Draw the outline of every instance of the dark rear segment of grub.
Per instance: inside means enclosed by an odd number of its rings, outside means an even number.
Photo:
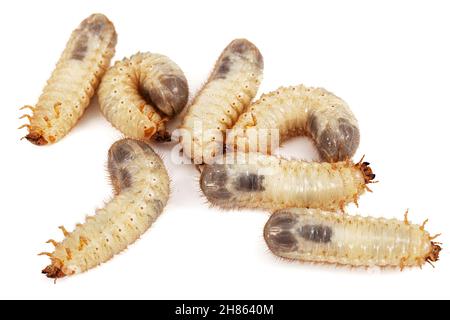
[[[153,86],[149,88],[141,87],[139,88],[139,92],[144,99],[150,104],[156,107],[161,112],[167,116],[171,117],[181,112],[188,102],[189,91],[187,81],[184,75],[165,74],[155,81],[153,82]]]
[[[165,89],[167,93],[168,99],[171,103],[171,111],[165,114],[172,116],[181,112],[186,105],[188,101],[189,92],[188,85],[186,78],[174,75],[169,75],[162,77],[161,82]]]
[[[150,156],[155,158],[149,158],[148,162],[153,160],[153,164],[161,164],[161,160],[149,144],[143,141],[126,138],[115,142],[110,148],[108,154],[108,169],[110,176],[110,178],[116,194],[120,193],[123,190],[132,186],[133,180],[132,171],[129,170],[131,165],[133,165],[133,161],[143,157],[146,159]]]
[[[341,144],[340,142],[341,150],[341,154],[350,158],[354,155],[359,145],[360,141],[360,133],[358,128],[354,125],[350,123],[347,119],[343,118],[339,118],[338,121],[339,125],[339,129],[341,137]]]
[[[263,183],[265,177],[263,175],[259,175],[254,173],[246,172],[247,173],[240,174],[234,182],[234,186],[236,190],[246,192],[257,192],[264,191],[265,189]]]
[[[88,43],[89,39],[87,35],[83,33],[78,37],[78,38],[75,44],[74,48],[72,52],[71,59],[78,60],[82,61],[85,57],[88,49]]]
[[[108,154],[108,169],[110,176],[111,182],[116,194],[120,193],[123,189],[131,187],[132,182],[132,177],[130,173],[126,168],[127,163],[135,158],[135,153],[132,146],[133,140],[128,139],[124,139],[116,142],[110,147]]]
[[[344,118],[338,118],[337,121],[329,121],[329,119],[321,119],[312,112],[307,119],[307,129],[311,137],[315,142],[320,155],[323,160],[330,162],[335,162],[350,159],[354,154],[359,146],[360,138],[359,129],[348,120]],[[320,121],[327,121],[323,128],[319,125]]]
[[[105,24],[103,21],[99,20],[94,20],[92,23],[88,24],[88,29],[92,34],[96,35],[100,35],[102,31],[104,28]]]
[[[285,230],[290,230],[294,228],[296,224],[296,220],[292,215],[292,214],[288,212],[279,211],[275,214],[271,216],[270,221],[271,226],[279,228]]]
[[[158,157],[156,153],[153,149],[148,142],[143,141],[139,140],[133,140],[133,142],[139,146],[143,151],[147,153]]]
[[[76,35],[78,32],[78,38],[74,44],[74,48],[71,55],[71,59],[83,61],[85,58],[89,48],[89,37],[97,37],[103,40],[105,38],[110,38],[110,41],[108,45],[109,50],[115,47],[117,40],[117,35],[115,31],[114,26],[110,20],[106,16],[102,14],[93,14],[84,20],[83,20],[79,27],[75,32]]]
[[[232,53],[237,54],[246,59],[250,57],[254,58],[255,61],[258,67],[261,69],[264,67],[264,63],[262,55],[257,47],[251,42],[246,39],[236,39],[230,43],[229,48]]]
[[[319,225],[305,225],[301,227],[300,227],[298,231],[300,236],[304,239],[308,241],[310,241],[318,243],[327,243],[331,241],[332,234],[332,230],[329,226]]]
[[[133,158],[132,157],[133,153],[133,149],[131,145],[127,142],[129,140],[120,140],[112,145],[109,151],[108,160],[109,164],[112,165],[117,166],[115,165],[122,164],[125,160]]]
[[[267,241],[268,239],[269,248],[276,252],[283,251],[295,251],[297,247],[297,241],[294,235],[289,231],[282,231],[280,232],[271,234],[268,238]]]
[[[233,63],[239,63],[239,59],[249,60],[256,64],[259,69],[263,69],[264,65],[262,55],[259,50],[254,44],[249,41],[245,39],[236,39],[231,42],[225,49],[217,61],[215,67],[211,76],[211,80],[221,79],[225,79],[230,72],[233,66]]]
[[[81,23],[80,28],[83,30],[85,30],[94,35],[101,35],[102,31],[105,29],[106,25],[111,24],[111,23],[105,15],[101,14],[93,14],[87,18]]]
[[[118,172],[118,181],[120,186],[120,190],[131,187],[132,183],[132,177],[129,171],[125,168],[121,168]]]
[[[320,127],[318,122],[319,120],[317,116],[312,112],[310,112],[308,116],[306,126],[306,130],[314,140],[316,140],[319,134]]]
[[[268,246],[274,253],[281,252],[295,251],[297,248],[297,241],[293,233],[295,229],[296,221],[292,214],[288,212],[278,212],[272,215],[267,222],[264,228],[264,238]]]
[[[229,56],[224,56],[218,59],[212,78],[212,80],[221,79],[225,79],[230,70],[231,65],[231,61]]]
[[[201,189],[207,198],[214,204],[215,201],[221,201],[226,200],[231,198],[232,196],[231,192],[226,187],[228,179],[227,173],[227,169],[226,165],[220,164],[215,164],[213,165],[206,165],[203,170],[201,174],[200,181],[200,185]]]

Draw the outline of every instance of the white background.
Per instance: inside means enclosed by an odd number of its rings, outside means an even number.
[[[0,10],[1,151],[0,214],[0,298],[193,298],[250,298],[259,299],[336,298],[450,298],[449,205],[450,158],[449,145],[450,6],[447,1],[272,1],[178,1],[41,1],[3,1]],[[114,22],[119,36],[115,60],[139,51],[151,51],[168,55],[184,69],[189,82],[192,96],[205,80],[221,50],[234,38],[246,37],[259,47],[265,59],[264,79],[259,93],[272,90],[282,85],[304,84],[325,87],[347,101],[359,120],[362,140],[355,159],[365,154],[381,183],[373,186],[374,193],[362,196],[359,209],[351,206],[348,211],[377,216],[402,218],[404,210],[410,207],[410,220],[419,223],[429,217],[428,229],[432,233],[442,232],[443,250],[434,270],[429,264],[422,269],[396,270],[360,269],[286,262],[272,256],[263,242],[262,229],[269,215],[265,212],[245,210],[225,211],[209,207],[199,191],[197,170],[190,166],[178,166],[170,163],[170,146],[154,146],[164,157],[172,180],[172,194],[163,214],[142,239],[109,262],[82,275],[58,281],[56,285],[39,273],[49,260],[36,254],[52,248],[44,243],[48,238],[62,239],[57,226],[64,224],[69,230],[112,196],[105,166],[108,147],[122,135],[103,118],[95,101],[79,123],[63,140],[52,146],[37,147],[20,138],[26,133],[16,129],[23,121],[18,119],[20,106],[35,103],[71,32],[83,19],[93,12],[103,12]],[[288,141],[280,153],[310,159],[318,159],[313,145],[304,138]]]

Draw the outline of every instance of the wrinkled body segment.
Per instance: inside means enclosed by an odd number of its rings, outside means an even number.
[[[370,182],[376,176],[372,173],[368,162],[354,164],[350,162],[324,163],[288,160],[273,156],[255,153],[231,153],[218,160],[212,165],[206,165],[201,173],[200,186],[207,199],[214,205],[225,208],[256,208],[273,210],[291,207],[299,207],[318,208],[332,210],[342,209],[347,203],[355,201],[367,188],[366,184]]]
[[[169,180],[167,172],[161,159],[146,142],[128,139],[124,139],[113,144],[109,151],[108,162],[108,167],[115,192],[115,197],[102,208],[97,210],[96,214],[87,218],[83,224],[78,224],[73,232],[69,233],[64,229],[65,239],[59,243],[53,240],[48,241],[55,245],[55,251],[51,253],[43,253],[51,257],[51,264],[42,271],[50,278],[58,278],[83,272],[111,259],[114,255],[125,249],[142,235],[160,215],[169,197]]]
[[[311,137],[315,144],[322,159],[328,162],[336,162],[351,159],[359,145],[360,137],[357,121],[347,104],[341,99],[322,88],[310,88],[300,85],[289,87],[282,87],[277,90],[264,95],[250,106],[239,118],[231,131],[227,141],[228,148],[232,150],[272,153],[279,143],[293,136],[304,135]],[[271,136],[274,129],[278,130],[277,140],[275,146]]]
[[[30,129],[26,139],[37,145],[43,145],[56,142],[68,133],[82,115],[89,104],[94,93],[114,54],[117,37],[113,24],[103,14],[93,14],[83,21],[78,28],[74,30],[62,54],[35,107],[25,106],[33,111],[33,115],[29,117],[30,124],[24,126]]]
[[[312,262],[342,264],[358,267],[387,266],[395,267],[420,266],[427,262],[437,261],[441,247],[433,241],[428,232],[421,226],[400,220],[346,215],[314,209],[292,208],[275,212],[266,223],[264,230],[264,238],[269,248],[275,255],[285,258]]]
[[[165,129],[165,122],[183,110],[188,100],[189,92],[187,81],[183,72],[180,67],[164,55],[149,53],[138,53],[130,57],[117,62],[108,70],[103,78],[98,92],[100,108],[107,120],[128,137],[143,140],[153,139],[164,141],[171,140]]]
[[[262,79],[263,65],[263,58],[257,47],[246,39],[238,39],[233,41],[226,47],[217,61],[209,78],[203,87],[198,93],[189,107],[180,128],[181,141],[184,153],[193,160],[195,164],[211,163],[215,157],[222,154],[225,141],[224,137],[226,130],[231,128],[239,116],[250,103],[256,94]]]

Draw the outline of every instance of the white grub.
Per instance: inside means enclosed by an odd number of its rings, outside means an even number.
[[[114,26],[103,14],[93,14],[84,20],[76,30],[74,30],[61,56],[36,105],[23,107],[22,110],[27,108],[34,112],[32,116],[24,115],[20,118],[27,117],[31,123],[21,126],[28,128],[29,132],[25,138],[36,145],[44,145],[56,142],[66,135],[75,125],[88,106],[92,97],[114,54],[117,36]]]
[[[128,139],[123,139],[113,144],[109,150],[108,163],[108,168],[116,195],[102,208],[97,210],[94,216],[87,217],[85,223],[77,225],[73,232],[68,232],[62,227],[65,237],[61,242],[49,240],[55,247],[54,253],[41,253],[51,257],[51,264],[42,271],[50,278],[59,278],[86,271],[110,259],[135,241],[148,229],[161,213],[167,202],[169,195],[169,177],[161,159],[146,142]]]
[[[188,84],[184,74],[180,67],[167,57],[163,55],[152,53],[138,53],[128,58],[118,61],[108,70],[103,78],[98,92],[100,108],[106,119],[115,127],[128,137],[143,140],[148,140],[152,138],[158,141],[170,141],[170,136],[165,129],[165,122],[183,110],[188,100],[189,93]]]
[[[402,269],[406,267],[421,266],[426,262],[437,262],[441,248],[438,243],[432,241],[436,236],[432,237],[424,228],[424,224],[420,226],[409,222],[406,217],[402,220],[345,215],[314,209],[292,208],[275,212],[266,223],[264,230],[264,238],[270,250],[277,256],[288,259],[322,263],[328,263],[360,267],[398,267]]]
[[[225,142],[224,137],[225,131],[233,126],[239,116],[250,103],[256,94],[262,79],[263,65],[263,58],[257,47],[246,39],[236,39],[227,46],[219,57],[211,74],[205,84],[195,97],[186,114],[179,129],[183,151],[196,164],[211,163],[215,157],[222,154]]]
[[[298,160],[288,160],[274,156],[255,153],[227,153],[224,157],[217,159],[215,164],[205,166],[200,176],[200,187],[204,194],[211,204],[224,208],[256,208],[270,210],[274,210],[292,207],[300,207],[317,208],[331,210],[343,210],[345,205],[351,202],[357,203],[357,199],[366,190],[370,190],[367,186],[375,177],[367,162],[354,163],[349,161],[345,161],[333,163],[309,162]]]
[[[275,91],[262,95],[260,99],[248,107],[246,111],[239,117],[227,138],[227,147],[232,150],[273,153],[280,143],[294,136],[305,135],[313,140],[323,160],[333,162],[351,159],[359,145],[360,137],[357,120],[346,103],[335,95],[321,88],[311,88],[301,85],[288,87],[281,87]],[[271,135],[275,129],[277,134],[275,141]]]

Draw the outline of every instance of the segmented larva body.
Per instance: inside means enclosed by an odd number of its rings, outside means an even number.
[[[187,81],[183,72],[180,67],[164,55],[149,53],[139,53],[117,62],[106,73],[102,80],[98,94],[101,111],[109,122],[127,136],[136,139],[147,140],[153,137],[164,141],[171,139],[165,128],[165,121],[180,112],[187,103],[189,94]]]
[[[357,121],[347,104],[341,99],[322,88],[310,88],[301,85],[297,86],[282,87],[277,90],[264,95],[247,109],[239,118],[229,134],[228,145],[234,150],[270,153],[272,150],[270,145],[271,139],[269,130],[278,129],[279,139],[283,141],[293,136],[306,135],[312,138],[322,158],[329,162],[334,162],[349,159],[353,156],[359,145],[360,137]],[[267,136],[261,136],[259,132],[268,132]],[[268,139],[263,141],[260,139]]]
[[[424,230],[424,226],[409,223],[406,218],[402,221],[390,219],[344,215],[315,209],[292,208],[275,212],[266,223],[264,230],[264,238],[270,250],[276,255],[284,258],[314,262],[348,265],[357,267],[386,266],[397,267],[420,266],[427,262],[437,262],[441,248],[438,243],[431,241],[436,237],[430,237],[429,233]]]
[[[43,253],[51,257],[51,264],[42,271],[50,278],[58,278],[83,272],[111,259],[114,255],[120,252],[136,240],[147,230],[160,214],[165,206],[169,196],[169,180],[167,172],[161,159],[146,142],[128,139],[123,139],[113,144],[109,151],[108,162],[108,168],[116,194],[114,198],[101,209],[97,210],[95,215],[87,218],[83,224],[78,224],[73,232],[69,233],[61,226],[66,238],[60,244],[53,240],[48,240],[55,245],[55,251],[51,253]]]
[[[215,156],[222,154],[224,143],[224,135],[226,130],[231,128],[239,116],[250,103],[256,94],[262,79],[263,65],[263,58],[257,47],[246,39],[236,39],[227,46],[219,57],[209,78],[190,105],[180,128],[181,141],[184,153],[192,159],[196,164],[211,163]]]
[[[214,205],[224,208],[256,208],[274,210],[292,207],[299,207],[316,208],[332,210],[343,209],[348,202],[357,202],[358,197],[367,189],[367,185],[375,176],[372,172],[368,162],[360,162],[355,164],[349,161],[332,163],[309,162],[297,160],[288,160],[269,155],[253,153],[239,153],[235,154],[228,154],[214,164],[205,166],[200,176],[200,186],[207,199]]]
[[[68,133],[80,118],[89,104],[92,97],[115,52],[115,47],[117,40],[117,35],[113,24],[103,14],[93,14],[83,21],[78,28],[74,30],[62,54],[35,107],[25,106],[33,111],[33,116],[23,115],[30,120],[30,124],[22,126],[28,128],[29,132],[26,139],[37,145],[43,145],[56,142]]]

